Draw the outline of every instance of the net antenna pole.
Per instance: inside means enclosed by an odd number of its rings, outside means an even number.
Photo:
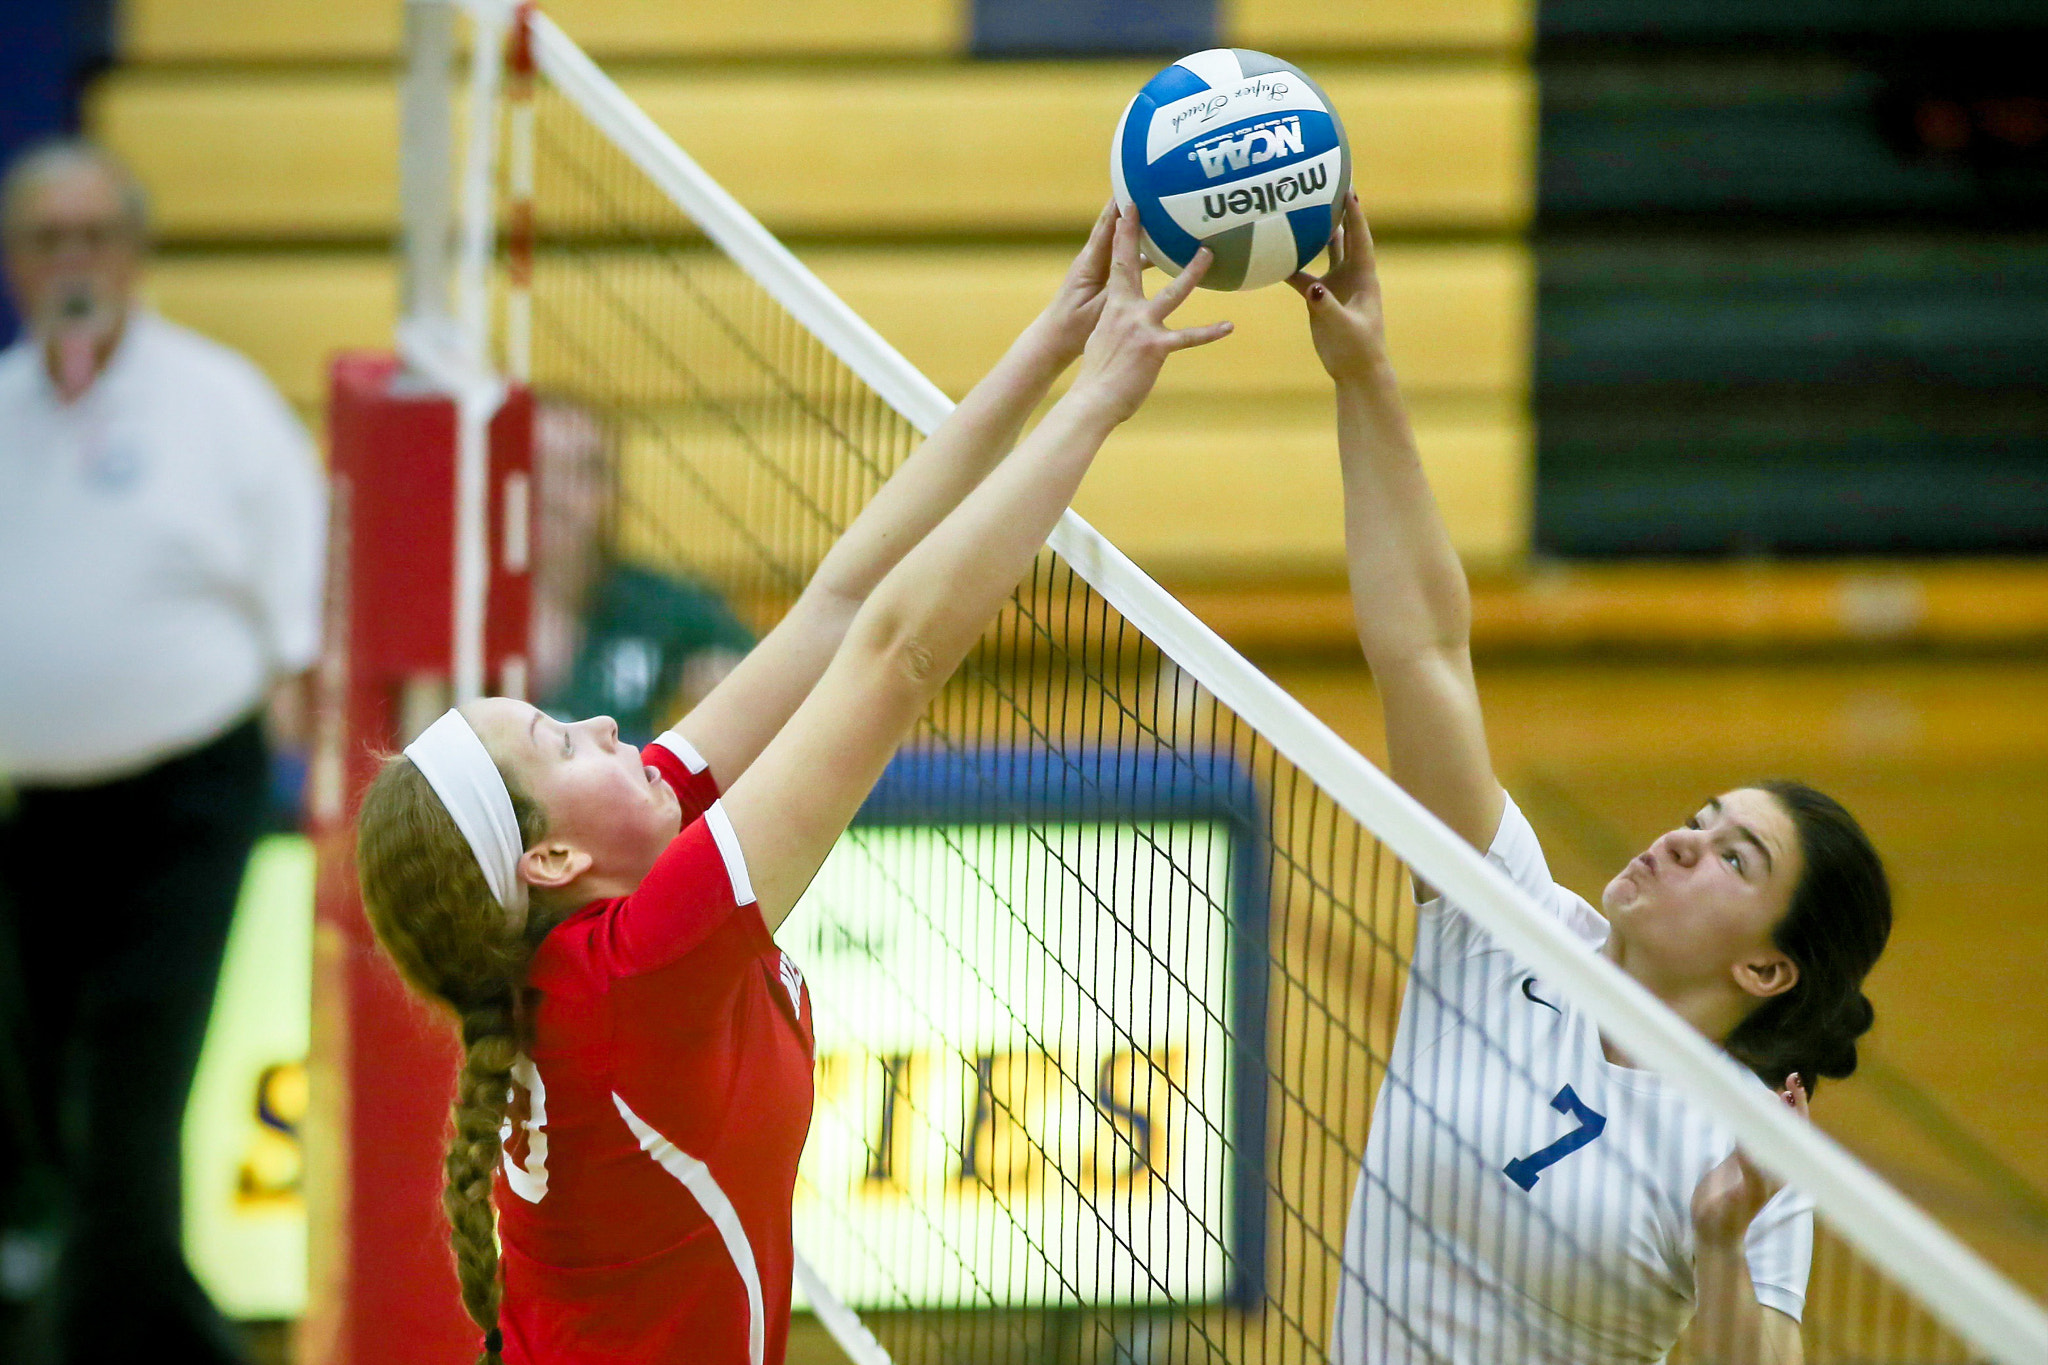
[[[512,26],[509,8],[502,4],[473,4],[465,6],[472,22],[468,87],[466,93],[467,127],[462,169],[460,243],[456,272],[456,292],[461,344],[465,360],[480,374],[488,371],[491,318],[491,274],[495,249],[495,180],[497,167],[501,86],[507,35]]]
[[[483,695],[485,688],[485,636],[490,574],[488,528],[489,426],[504,398],[504,387],[492,373],[489,353],[491,278],[495,249],[495,187],[504,45],[510,19],[502,6],[472,7],[471,69],[467,95],[468,141],[463,169],[461,245],[457,269],[457,301],[465,372],[456,390],[458,423],[456,576],[454,610],[453,697],[457,706]]]
[[[505,378],[510,389],[529,390],[532,377],[532,287],[536,237],[535,190],[535,72],[531,39],[534,4],[524,0],[512,11],[505,49],[507,136],[504,244],[506,293],[502,356]],[[519,573],[528,572],[532,485],[530,470],[508,473],[504,486],[507,566]],[[530,695],[527,654],[523,651],[499,662],[497,693],[524,700]],[[478,438],[480,448],[488,449],[488,434]],[[487,626],[479,649],[489,643]]]
[[[527,0],[514,12],[506,62],[508,74],[508,134],[506,216],[506,268],[507,290],[503,365],[511,382],[524,385],[531,380],[531,332],[532,279],[535,244],[535,71],[532,41],[533,4]]]
[[[414,379],[453,395],[458,413],[451,691],[457,706],[485,694],[485,637],[491,574],[488,523],[491,422],[504,402],[506,387],[493,370],[489,353],[501,76],[512,7],[502,2],[408,0],[409,61],[405,101],[406,146],[400,155],[408,194],[419,186],[423,204],[408,204],[406,227],[407,311],[399,326],[398,349]],[[457,249],[452,271],[454,314],[448,312],[452,126],[450,68],[455,10],[467,12],[472,23]]]
[[[406,66],[401,93],[401,134],[400,155],[402,259],[400,314],[405,327],[426,333],[447,333],[452,329],[450,248],[453,225],[453,148],[451,67],[455,49],[455,8],[443,0],[406,0],[404,22]]]

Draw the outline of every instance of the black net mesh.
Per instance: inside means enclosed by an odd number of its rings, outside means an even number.
[[[1656,1359],[1670,1343],[1635,1331],[1640,1319],[1683,1322],[1692,1284],[1683,1214],[1665,1193],[1683,1156],[1598,1130],[1611,1090],[1595,1079],[1553,1098],[1555,1050],[1535,1064],[1507,1035],[1571,1010],[1558,990],[1505,966],[1478,1003],[1417,957],[1417,915],[1399,859],[1048,551],[938,700],[780,937],[809,978],[818,1032],[817,1105],[794,1213],[799,1250],[899,1363]],[[543,88],[537,115],[538,250],[533,293],[533,382],[540,399],[541,609],[572,618],[595,578],[625,570],[661,580],[759,633],[774,622],[833,539],[912,447],[917,433],[720,251],[560,95]],[[1804,1346],[1813,1361],[1936,1361],[1968,1358],[1916,1305],[1823,1231],[1814,1255]],[[1549,1127],[1531,1137],[1488,1114],[1447,1112],[1469,1086],[1538,1089]],[[1404,996],[1429,998],[1444,1034],[1396,1051]],[[698,682],[653,671],[641,679],[652,704],[673,709]],[[1367,1218],[1348,1257],[1345,1237],[1363,1165],[1375,1165]],[[1366,1162],[1376,1096],[1389,1115],[1381,1160]],[[1332,1333],[1345,1280],[1350,1344]]]

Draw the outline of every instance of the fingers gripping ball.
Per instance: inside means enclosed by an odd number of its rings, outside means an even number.
[[[1169,274],[1178,273],[1205,244],[1216,258],[1202,286],[1234,291],[1270,285],[1305,267],[1327,243],[1350,182],[1350,153],[1341,124],[1326,94],[1298,68],[1277,58],[1245,49],[1218,48],[1186,56],[1155,75],[1132,100],[1118,124],[1111,148],[1112,181],[1119,204],[1137,204],[1143,231],[1141,246],[1147,258]]]

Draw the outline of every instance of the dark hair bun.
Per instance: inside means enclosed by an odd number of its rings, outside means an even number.
[[[1825,1077],[1845,1078],[1853,1074],[1858,1064],[1857,1042],[1874,1024],[1874,1009],[1867,997],[1859,992],[1846,1003],[1830,1029],[1815,1038],[1810,1069]]]
[[[1892,921],[1889,886],[1878,854],[1852,816],[1832,798],[1797,782],[1776,781],[1759,784],[1782,804],[1797,829],[1805,867],[1786,914],[1773,931],[1773,941],[1796,965],[1800,974],[1792,990],[1762,1003],[1723,1040],[1727,1050],[1774,1089],[1796,1070],[1811,1093],[1819,1079],[1851,1076],[1858,1064],[1857,1040],[1873,1026],[1874,1008],[1859,988],[1887,942]]]
[[[1859,991],[1845,1007],[1844,1012],[1845,1031],[1852,1037],[1859,1037],[1873,1027],[1875,1019],[1874,1007],[1865,995]]]

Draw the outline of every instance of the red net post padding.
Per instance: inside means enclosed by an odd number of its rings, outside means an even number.
[[[457,421],[453,398],[407,390],[389,356],[349,353],[332,366],[330,420],[333,524],[313,803],[318,841],[311,1100],[306,1139],[311,1286],[298,1357],[309,1365],[373,1361],[467,1359],[478,1337],[461,1307],[439,1206],[440,1161],[458,1053],[444,1017],[409,995],[376,947],[361,909],[354,871],[354,816],[359,797],[384,756],[445,705],[453,658]],[[522,692],[526,673],[532,403],[526,390],[514,389],[490,430],[490,590],[485,633],[486,676],[496,691]]]

